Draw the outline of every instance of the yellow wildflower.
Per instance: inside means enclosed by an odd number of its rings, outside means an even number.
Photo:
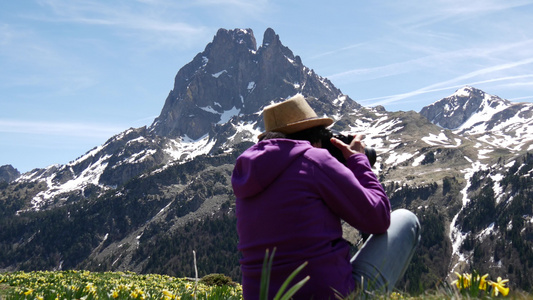
[[[27,295],[25,296],[30,295],[33,293],[33,289],[28,289],[25,293],[24,291],[24,295]]]
[[[138,288],[137,289],[136,287],[135,292],[139,297],[139,299],[146,299],[145,294],[144,296],[144,291]]]
[[[502,280],[502,278],[500,277],[498,277],[496,282],[491,281],[487,282],[492,286],[492,295],[497,297],[500,292],[503,296],[507,296],[509,292],[509,288],[505,286],[506,284],[509,280],[507,279]]]
[[[455,273],[458,277],[459,278],[451,283],[454,284],[460,289],[465,289],[469,287],[470,286],[471,276],[470,274],[465,274],[467,273],[462,274],[462,275],[456,272]]]
[[[89,282],[84,289],[86,292],[90,294],[91,293],[96,293],[96,289],[97,290],[95,286],[94,287],[94,283],[90,282]]]
[[[392,299],[403,299],[403,297],[400,293],[394,292],[390,295],[391,300]]]
[[[165,289],[161,292],[166,296],[168,297],[172,297],[173,295],[171,292]]]
[[[486,278],[490,275],[488,273],[480,277],[478,274],[477,278],[479,281],[479,289],[482,290],[486,290],[487,288],[487,282]]]

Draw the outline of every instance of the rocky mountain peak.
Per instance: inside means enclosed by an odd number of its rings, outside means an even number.
[[[253,58],[256,48],[256,41],[251,29],[241,29],[231,30],[219,29],[212,42],[207,45],[203,52],[197,54],[193,60],[178,71],[175,79],[174,88],[170,93],[166,100],[160,115],[151,126],[151,130],[159,135],[170,137],[188,137],[192,139],[197,139],[203,136],[212,129],[212,124],[226,121],[223,115],[237,115],[244,105],[244,97],[249,89],[245,82],[247,74],[252,70]]]
[[[518,151],[531,149],[531,144],[533,140],[533,136],[528,128],[533,127],[533,103],[514,103],[496,96],[491,95],[472,87],[467,86],[458,90],[452,95],[423,108],[420,113],[433,123],[447,129],[452,129],[455,134],[464,135],[475,135],[493,148],[502,147]]]
[[[196,55],[192,61],[180,69],[175,79],[174,89],[170,93],[160,114],[151,126],[150,131],[158,135],[173,138],[181,137],[196,140],[207,135],[211,136],[222,126],[235,117],[244,118],[249,122],[256,122],[256,130],[262,130],[259,113],[263,107],[280,98],[285,98],[299,93],[331,102],[343,95],[331,83],[303,65],[300,57],[294,55],[290,49],[284,46],[273,29],[269,28],[265,31],[262,46],[256,49],[256,41],[252,29],[219,29],[212,42],[207,45],[204,51]],[[325,112],[319,102],[317,112]]]
[[[10,165],[2,165],[4,166],[0,166],[0,182],[4,181],[8,183],[16,179],[21,175],[19,171],[12,166]]]
[[[478,89],[469,86],[465,86],[450,96],[442,99],[430,105],[423,108],[420,113],[433,123],[447,129],[457,129],[467,122],[473,115],[488,110],[500,110],[509,106],[510,102],[495,96],[490,95]]]
[[[233,44],[233,43],[240,44],[246,47],[251,50],[255,51],[257,49],[256,42],[252,29],[241,29],[229,30],[221,28],[217,32],[213,40],[212,45],[218,47],[222,47]]]
[[[272,28],[267,28],[264,34],[263,39],[263,47],[265,47],[273,43],[280,42],[279,40],[279,36],[276,34]]]

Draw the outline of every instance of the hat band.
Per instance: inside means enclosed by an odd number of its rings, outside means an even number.
[[[312,117],[304,119],[289,123],[282,125],[270,130],[266,130],[268,131],[272,131],[277,129],[282,128],[296,124],[298,124],[306,121],[318,119],[320,118],[316,116],[314,117]]]

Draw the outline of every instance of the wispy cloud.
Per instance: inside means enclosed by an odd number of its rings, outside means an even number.
[[[526,82],[517,82],[514,80],[519,80],[533,78],[533,74],[525,74],[525,75],[502,77],[478,81],[467,81],[465,80],[471,78],[465,75],[449,80],[430,85],[416,90],[398,94],[372,98],[357,100],[363,104],[369,106],[383,105],[390,104],[401,101],[403,103],[410,98],[422,95],[441,91],[457,89],[466,86],[477,86],[483,84],[501,82],[508,82],[505,84],[501,84],[500,87],[505,85],[505,86],[510,87],[520,85],[525,85],[532,86],[533,82],[530,81]],[[472,76],[477,73],[484,72],[480,71],[478,72],[471,72]],[[531,99],[531,97],[522,97],[519,99]],[[494,68],[496,71],[498,68]],[[512,100],[518,100],[517,98]]]
[[[120,2],[88,0],[84,1],[40,0],[41,5],[50,9],[51,14],[47,15],[33,16],[44,21],[53,22],[62,22],[109,27],[121,35],[120,31],[129,31],[145,40],[165,45],[173,43],[174,46],[184,47],[195,46],[197,42],[205,42],[205,38],[210,38],[216,30],[207,26],[202,18],[225,19],[229,18],[234,19],[238,18],[247,19],[257,17],[268,8],[268,1],[214,0],[179,1],[147,0],[124,3]]]
[[[81,1],[42,0],[38,2],[44,7],[49,9],[48,14],[34,15],[32,17],[41,21],[71,23],[81,25],[104,26],[108,27],[118,36],[129,35],[133,34],[146,41],[162,45],[171,45],[182,48],[194,45],[199,41],[212,34],[212,30],[191,18],[187,15],[187,5],[166,1],[145,1],[126,4],[119,2],[97,1]]]
[[[405,12],[399,14],[398,25],[410,27],[412,29],[426,27],[437,23],[446,22],[452,22],[460,20],[481,20],[482,17],[495,13],[501,13],[507,10],[533,5],[533,1],[529,0],[474,0],[466,2],[461,0],[439,0],[430,2],[421,0],[422,1],[411,1],[409,6],[404,6],[404,2],[397,2],[391,5],[395,6],[394,10]]]
[[[520,7],[533,5],[533,1],[529,0],[472,0],[467,2],[459,0],[444,0],[442,1],[438,1],[441,5],[439,6],[441,11],[445,12],[452,16],[459,15],[464,15],[472,17],[474,15],[483,15],[488,13],[499,12]]]
[[[0,74],[0,87],[14,88],[36,86],[48,91],[52,87],[58,87],[59,94],[69,93],[69,91],[78,91],[93,86],[97,81],[95,68],[85,63],[82,54],[71,51],[69,47],[75,48],[81,46],[79,40],[71,40],[65,41],[43,35],[38,26],[33,27],[26,24],[22,25],[14,21],[0,26],[0,63],[2,67]],[[27,91],[20,89],[21,94]]]
[[[224,7],[234,9],[238,9],[238,12],[241,13],[251,14],[264,13],[265,9],[267,9],[270,4],[268,0],[258,0],[254,1],[244,0],[197,0],[195,1],[191,1],[192,5],[197,5],[207,7],[215,5],[220,7]]]
[[[427,55],[408,60],[396,62],[386,65],[348,70],[326,76],[328,78],[334,80],[340,80],[357,81],[360,77],[365,80],[381,78],[416,71],[421,71],[438,68],[442,72],[447,68],[460,66],[465,62],[476,60],[481,62],[485,65],[490,65],[502,61],[517,60],[517,63],[512,62],[482,69],[476,72],[492,72],[497,69],[509,69],[530,63],[530,59],[521,59],[521,57],[533,57],[533,39],[526,39],[514,43],[494,44],[485,44],[478,47],[466,48],[461,48],[454,50],[441,49],[429,46],[424,46],[417,43],[402,42],[395,47],[389,47],[392,49],[405,49],[409,48],[410,52],[414,47],[419,52]],[[474,72],[464,76],[471,76],[477,74]],[[416,52],[411,54],[416,56]]]
[[[105,138],[116,134],[126,129],[127,127],[108,124],[71,123],[63,122],[47,122],[25,121],[18,120],[0,119],[0,132],[6,133],[31,134],[78,137],[81,138],[85,137],[90,138]]]
[[[326,56],[334,55],[338,53],[354,49],[358,48],[368,43],[356,43],[358,44],[351,45],[337,49],[334,50],[321,53],[315,55],[310,57],[310,59],[315,59],[320,58]]]

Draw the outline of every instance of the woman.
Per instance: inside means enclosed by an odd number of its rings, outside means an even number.
[[[291,272],[305,262],[309,262],[295,280],[310,276],[309,280],[293,298],[298,299],[334,299],[336,294],[346,296],[358,287],[391,290],[398,278],[403,274],[418,241],[419,225],[415,215],[404,210],[392,214],[394,220],[400,220],[391,226],[390,202],[382,186],[371,169],[361,141],[362,135],[356,135],[350,146],[332,137],[331,142],[342,151],[346,165],[339,162],[325,149],[321,148],[321,142],[328,133],[326,127],[334,122],[329,118],[319,118],[301,94],[265,108],[263,114],[266,131],[260,135],[260,142],[245,151],[237,160],[232,177],[232,183],[236,199],[237,226],[239,237],[239,250],[242,254],[241,264],[244,299],[255,299],[259,297],[262,263],[267,249],[276,249],[271,275],[269,295],[273,296]],[[372,235],[358,253],[351,260],[349,254],[350,246],[342,237],[341,219],[361,231]]]

